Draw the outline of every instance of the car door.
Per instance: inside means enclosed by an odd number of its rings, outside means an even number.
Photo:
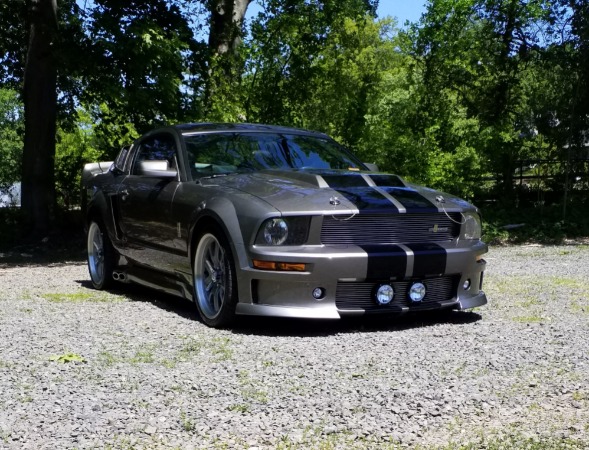
[[[118,192],[119,204],[120,228],[127,247],[129,257],[139,263],[163,270],[172,270],[177,251],[174,244],[176,233],[176,226],[171,213],[174,196],[181,182],[181,173],[178,161],[180,161],[179,147],[173,133],[159,133],[145,138],[139,143],[132,158],[130,171],[120,185]]]

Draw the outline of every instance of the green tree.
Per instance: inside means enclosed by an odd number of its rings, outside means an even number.
[[[293,0],[272,0],[267,2],[264,10],[251,23],[251,37],[248,42],[247,77],[244,89],[247,95],[245,102],[245,113],[249,121],[271,122],[299,126],[317,126],[310,120],[308,108],[314,101],[313,96],[324,94],[324,98],[335,93],[329,80],[321,78],[338,70],[343,77],[343,68],[329,67],[330,62],[323,59],[334,56],[335,36],[345,40],[361,39],[360,35],[366,21],[372,22],[372,18],[364,18],[368,14],[375,14],[375,1],[349,0],[337,2],[329,2]],[[349,53],[342,56],[339,62],[350,57]],[[320,85],[324,82],[327,91],[323,92]],[[353,46],[352,42],[344,42],[343,45]],[[345,31],[346,26],[357,29]],[[330,55],[323,53],[331,49]]]
[[[457,138],[468,136],[466,147],[477,152],[480,167],[487,168],[501,179],[505,200],[512,200],[513,178],[516,160],[525,156],[530,148],[529,141],[534,135],[534,127],[530,120],[529,102],[523,82],[540,41],[537,31],[549,21],[550,3],[540,0],[522,2],[518,0],[433,0],[419,25],[414,26],[409,36],[413,43],[412,53],[416,63],[416,70],[422,73],[419,119],[421,130],[431,130],[441,153],[435,160],[446,160],[446,154],[456,153]],[[456,119],[469,124],[465,129]],[[472,133],[481,135],[479,140]]]
[[[0,189],[4,191],[8,190],[14,183],[20,180],[22,165],[22,151],[24,128],[24,115],[23,106],[16,91],[11,89],[0,88],[0,162]]]

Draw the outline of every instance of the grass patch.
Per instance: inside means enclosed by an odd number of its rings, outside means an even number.
[[[511,301],[495,305],[495,309],[510,309],[514,307],[526,309],[530,312],[514,319],[517,321],[531,323],[542,322],[550,319],[545,315],[545,308],[547,304],[556,302],[564,308],[575,314],[589,312],[589,286],[584,279],[567,277],[525,276],[490,276],[486,278],[485,290],[491,298],[502,296],[509,297]]]
[[[488,436],[476,437],[469,442],[451,442],[440,445],[426,445],[416,444],[410,447],[393,441],[367,436],[357,436],[345,431],[331,433],[320,428],[312,430],[305,430],[301,439],[294,440],[287,436],[283,436],[273,447],[279,450],[297,450],[301,449],[320,450],[333,450],[345,448],[351,450],[377,449],[388,450],[400,450],[410,448],[414,450],[587,450],[587,442],[573,439],[561,438],[554,438],[526,437],[518,434],[505,436]]]
[[[531,315],[529,316],[521,316],[515,317],[512,319],[516,322],[521,323],[541,323],[549,321],[551,319],[540,316]]]
[[[96,302],[103,303],[108,302],[126,301],[123,297],[110,294],[105,292],[94,291],[92,292],[62,293],[47,293],[40,295],[49,302],[60,303]]]

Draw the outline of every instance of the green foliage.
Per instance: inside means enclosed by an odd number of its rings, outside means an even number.
[[[589,218],[586,213],[589,206],[587,199],[578,199],[570,204],[566,222],[562,220],[563,206],[559,203],[544,204],[544,202],[512,208],[503,207],[496,205],[483,208],[483,239],[487,242],[493,244],[526,243],[535,242],[550,244],[560,244],[566,239],[575,239],[589,236]]]
[[[183,120],[185,111],[189,109],[188,86],[184,85],[185,74],[190,72],[191,60],[184,55],[197,53],[198,49],[187,21],[176,4],[161,0],[149,2],[137,1],[116,1],[98,0],[87,13],[88,19],[85,25],[92,39],[87,42],[87,63],[78,69],[83,77],[84,90],[81,97],[85,104],[93,105],[92,114],[104,135],[111,126],[131,123],[137,130],[144,131],[158,124]]]
[[[62,129],[58,129],[57,138],[55,164],[55,174],[57,198],[67,210],[72,206],[80,203],[80,177],[82,168],[84,163],[101,160],[103,152],[93,146],[93,131],[89,115],[80,109],[77,113],[76,126],[69,132]]]
[[[525,240],[533,236],[546,241],[587,233],[586,221],[569,204],[570,217],[563,223],[562,206],[539,199],[533,207],[520,203],[514,179],[518,174],[517,159],[558,159],[563,164],[552,167],[557,174],[552,181],[530,181],[530,190],[563,191],[567,158],[587,157],[585,143],[589,122],[589,3],[582,0],[430,0],[420,22],[401,32],[392,18],[375,19],[375,0],[346,0],[329,3],[317,0],[265,0],[258,15],[247,20],[237,34],[244,38],[234,52],[220,54],[206,39],[206,29],[211,30],[213,2],[157,0],[151,2],[113,0],[59,1],[59,35],[56,45],[59,108],[55,174],[58,202],[64,209],[79,203],[79,174],[85,161],[110,160],[141,133],[159,124],[202,120],[227,122],[244,121],[290,125],[327,132],[368,162],[417,182],[474,200],[493,198],[498,206],[485,208],[487,236],[492,239]],[[26,0],[0,3],[0,168],[0,188],[8,186],[21,178],[23,135],[23,110],[18,90],[22,86],[27,43]],[[518,231],[501,229],[505,222],[529,224]],[[500,181],[492,191],[480,180],[494,177]],[[576,183],[573,201],[586,194]]]
[[[206,102],[207,106],[203,119],[207,121],[216,122],[241,122],[245,119],[244,96],[244,90],[241,88],[240,69],[243,63],[241,55],[226,54],[224,55],[213,55],[209,61],[209,75],[207,89],[208,98]]]
[[[365,67],[358,66],[371,57],[372,48],[365,48],[374,34],[367,28],[372,22],[373,2],[354,0],[334,2],[272,0],[251,24],[251,39],[247,41],[248,49],[244,86],[247,91],[245,108],[248,121],[275,123],[312,128],[332,132],[350,144],[346,136],[359,119],[361,124],[366,104],[363,98],[375,68],[372,62]]]
[[[23,106],[20,100],[17,92],[11,89],[0,88],[0,162],[0,189],[4,190],[10,187],[15,182],[20,180],[20,176],[22,164],[22,156],[24,125]]]

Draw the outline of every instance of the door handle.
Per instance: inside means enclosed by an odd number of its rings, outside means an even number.
[[[121,191],[120,190],[119,195],[122,201],[124,201],[128,198],[129,194],[128,190],[126,189],[125,189]]]

